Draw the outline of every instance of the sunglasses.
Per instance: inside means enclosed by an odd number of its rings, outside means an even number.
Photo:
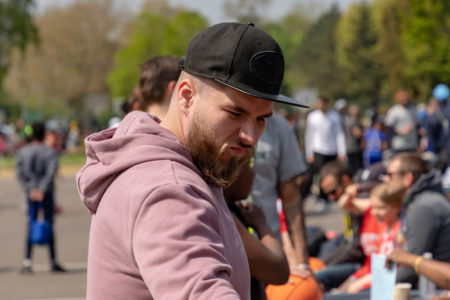
[[[392,179],[395,174],[398,174],[403,175],[407,172],[405,171],[396,171],[392,172],[387,172],[385,175],[387,178]]]

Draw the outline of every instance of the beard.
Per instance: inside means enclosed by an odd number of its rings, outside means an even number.
[[[238,143],[239,147],[245,150],[245,154],[238,156],[232,155],[229,150],[230,144],[226,143],[220,148],[210,139],[207,138],[208,136],[204,126],[200,125],[201,122],[198,118],[194,123],[192,128],[186,140],[187,146],[191,153],[194,163],[201,172],[206,182],[213,185],[221,187],[228,187],[239,177],[242,167],[249,162],[254,153],[254,147]]]

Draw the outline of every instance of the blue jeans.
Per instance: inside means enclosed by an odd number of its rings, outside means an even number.
[[[346,279],[360,268],[360,264],[354,263],[341,263],[343,264],[338,264],[327,267],[326,268],[315,273],[316,277],[324,284],[326,291],[330,291],[331,289],[336,288],[343,283]]]

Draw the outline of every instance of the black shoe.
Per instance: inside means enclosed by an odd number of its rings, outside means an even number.
[[[65,269],[61,266],[58,264],[53,264],[51,270],[52,272],[61,273],[67,272],[66,269]]]

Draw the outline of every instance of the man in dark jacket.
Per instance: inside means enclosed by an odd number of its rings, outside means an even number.
[[[390,185],[391,188],[404,193],[404,199],[401,217],[402,221],[401,233],[397,240],[400,245],[403,243],[407,251],[417,255],[421,255],[426,252],[431,252],[434,259],[447,262],[450,262],[450,203],[443,195],[439,171],[435,170],[427,171],[427,167],[424,161],[415,153],[406,152],[394,156],[388,166],[386,180]],[[397,273],[397,282],[409,282],[416,285],[418,277],[413,268],[404,267],[400,267]]]
[[[45,135],[45,127],[43,123],[39,122],[32,125],[33,132],[32,137],[32,142],[19,150],[16,160],[16,173],[18,180],[26,194],[28,206],[28,233],[26,243],[26,252],[24,261],[21,270],[22,273],[32,273],[31,259],[32,249],[32,242],[30,238],[31,227],[31,223],[37,220],[39,212],[43,210],[44,219],[53,227],[54,205],[54,179],[58,166],[58,159],[57,154],[52,148],[48,147],[43,143]],[[51,228],[48,241],[51,263],[51,270],[54,272],[64,272],[65,270],[57,263],[56,258],[53,229]]]

